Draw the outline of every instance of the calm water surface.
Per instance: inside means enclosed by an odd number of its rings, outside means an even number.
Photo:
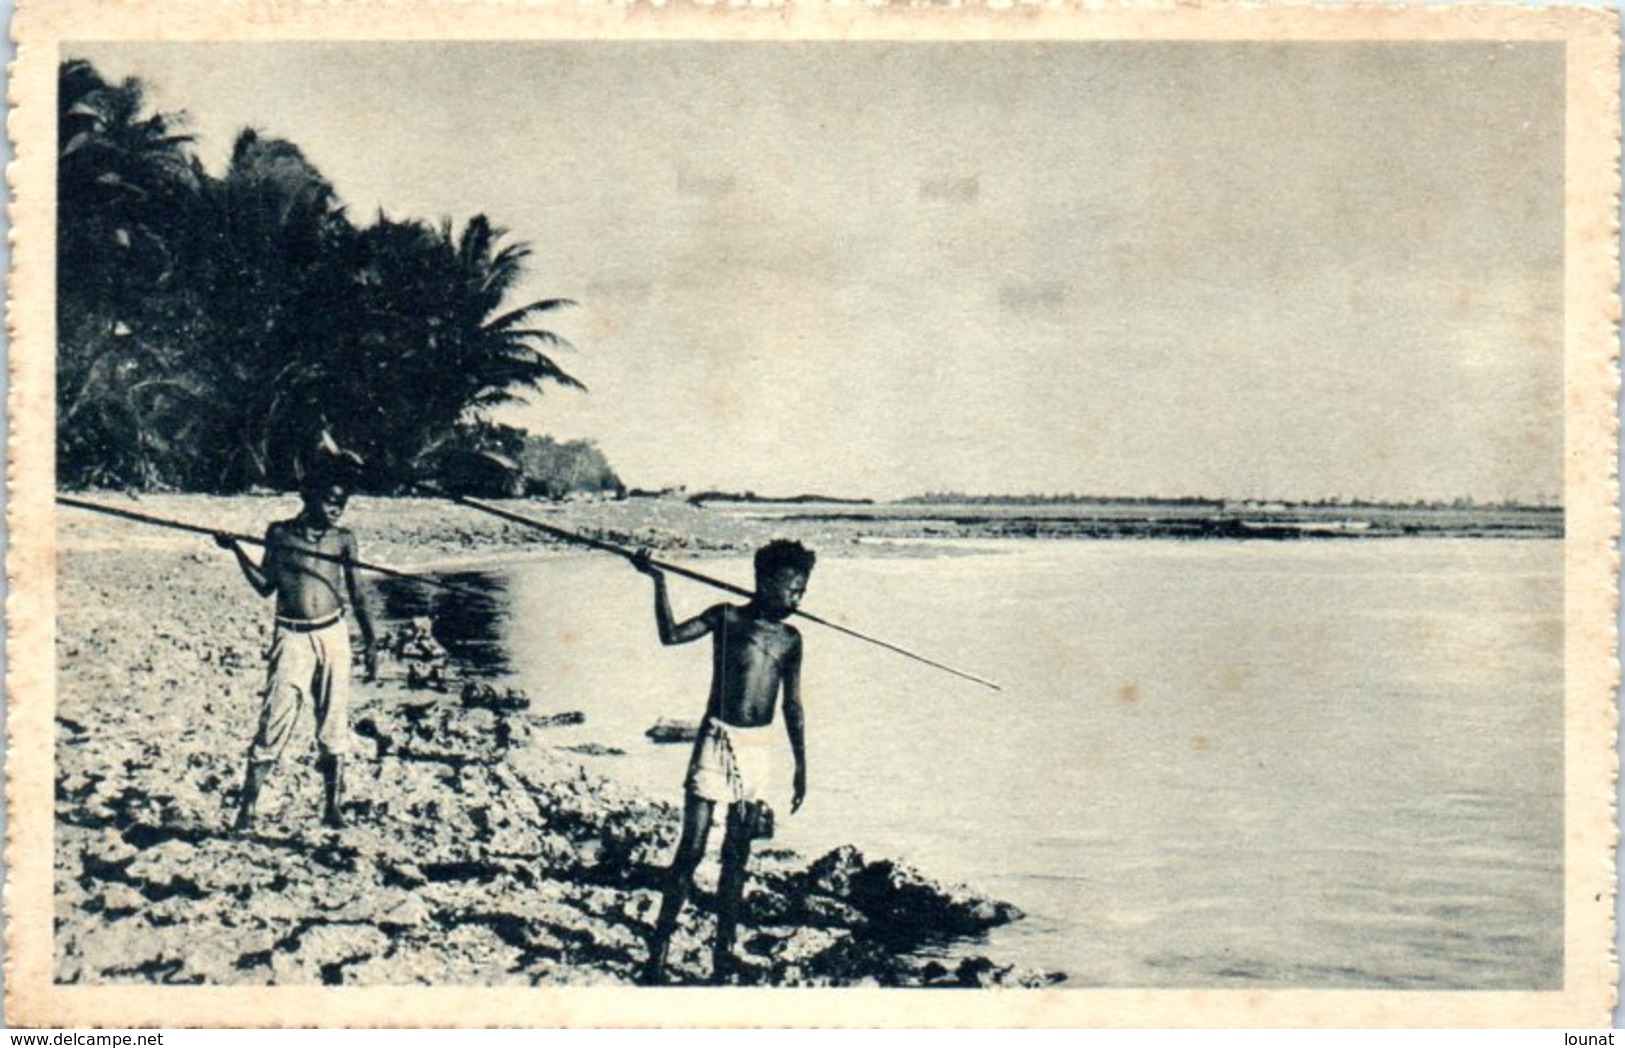
[[[945,945],[1066,972],[1074,986],[1557,988],[1562,960],[1562,543],[1436,539],[1306,543],[986,542],[919,556],[825,557],[812,577],[806,608],[1001,682],[999,694],[805,624],[810,799],[800,815],[780,817],[778,843],[812,855],[846,841],[1017,903],[1030,915],[982,943]],[[710,672],[707,643],[664,649],[655,638],[649,583],[612,557],[516,561],[479,579],[494,592],[489,616],[467,616],[453,651],[482,658],[516,677],[544,710],[583,709],[586,725],[544,734],[538,744],[602,743],[628,754],[584,760],[655,795],[679,801],[688,747],[652,745],[642,734],[659,717],[698,717]],[[713,592],[673,579],[673,606],[683,618],[713,603]],[[705,561],[703,571],[748,582],[747,560]],[[787,813],[790,763],[786,746],[779,790]]]

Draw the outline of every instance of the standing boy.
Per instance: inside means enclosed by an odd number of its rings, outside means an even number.
[[[761,798],[771,767],[772,726],[781,686],[786,727],[795,763],[791,812],[800,808],[806,792],[803,708],[800,695],[801,635],[785,621],[802,599],[816,555],[798,542],[775,540],[755,553],[755,594],[745,606],[718,604],[682,624],[674,623],[663,575],[642,552],[632,562],[654,581],[656,622],[663,645],[684,644],[713,635],[713,674],[707,708],[689,764],[682,835],[670,871],[644,975],[645,982],[662,982],[668,945],[704,851],[716,804],[725,805],[726,825],[717,902],[717,931],[712,979],[725,982],[736,968],[732,951],[752,837],[769,817]]]
[[[295,518],[271,523],[266,531],[264,560],[256,566],[238,541],[227,534],[215,537],[219,545],[234,552],[243,574],[259,596],[276,596],[275,628],[257,732],[250,749],[236,828],[242,832],[252,829],[259,794],[269,772],[281,756],[301,709],[308,705],[314,713],[319,766],[324,782],[324,824],[336,828],[344,826],[341,812],[343,763],[349,740],[347,697],[351,668],[350,639],[344,617],[346,592],[362,636],[367,681],[377,674],[373,624],[356,578],[357,545],[352,532],[337,525],[349,501],[346,487],[328,474],[308,477],[301,492],[303,509]]]

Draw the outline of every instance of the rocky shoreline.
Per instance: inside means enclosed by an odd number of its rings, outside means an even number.
[[[679,826],[679,812],[592,773],[546,737],[560,710],[505,711],[465,706],[456,695],[408,689],[399,680],[353,689],[346,830],[322,829],[309,724],[303,724],[264,795],[256,832],[243,837],[228,830],[254,725],[269,609],[250,594],[230,560],[202,539],[63,512],[58,560],[55,979],[64,983],[128,982],[309,985],[564,985],[632,983],[645,956],[662,874]],[[814,859],[767,847],[753,859],[740,942],[744,981],[769,985],[1039,986],[1061,978],[974,956],[946,964],[928,955],[948,937],[971,936],[1022,916],[1013,906],[935,882],[917,870],[844,847]],[[421,500],[358,501],[351,518],[366,557],[406,566],[535,548],[531,534]],[[174,497],[141,500],[144,511],[252,533],[293,505],[289,500]],[[688,985],[709,981],[713,858],[671,947],[672,978]],[[657,546],[689,521],[616,519],[603,508],[577,514],[575,525]],[[761,539],[731,523],[740,533],[685,540],[682,548],[736,549]]]

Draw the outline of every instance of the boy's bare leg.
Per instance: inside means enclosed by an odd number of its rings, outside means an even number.
[[[255,811],[260,793],[271,767],[271,762],[261,762],[249,760],[241,793],[239,808],[234,826],[237,831],[247,831],[252,829],[255,819]]]
[[[681,909],[691,890],[694,872],[703,857],[712,817],[713,802],[689,794],[686,799],[682,834],[668,876],[648,958],[641,977],[646,984],[663,982],[667,950]]]
[[[318,764],[324,780],[324,802],[323,823],[329,827],[342,828],[345,824],[340,807],[343,793],[343,757],[335,754],[323,754],[318,757]]]
[[[733,804],[728,807],[725,838],[722,849],[722,865],[717,896],[717,934],[713,957],[713,981],[720,983],[729,979],[737,968],[733,951],[749,857],[751,842],[750,834],[743,817],[743,805]]]

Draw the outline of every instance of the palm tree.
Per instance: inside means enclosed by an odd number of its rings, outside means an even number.
[[[321,428],[322,392],[335,345],[341,340],[352,295],[347,264],[354,232],[331,185],[294,144],[246,129],[236,139],[226,175],[208,184],[195,232],[206,259],[199,277],[207,295],[207,322],[198,347],[199,366],[211,391],[207,438],[219,451],[202,486],[237,491],[255,484],[287,484],[297,471],[299,450],[309,447]]]
[[[471,218],[457,242],[456,263],[461,295],[455,300],[445,340],[455,362],[460,415],[522,400],[528,392],[541,392],[547,382],[582,390],[585,386],[562,369],[548,351],[574,349],[566,340],[549,330],[533,326],[534,318],[576,303],[562,298],[539,299],[502,312],[502,305],[523,275],[523,264],[532,251],[524,242],[499,246],[507,231],[492,226],[484,214]],[[442,239],[451,241],[450,221],[442,225]]]
[[[192,154],[178,114],[148,114],[144,89],[135,78],[111,85],[87,62],[70,60],[59,67],[58,352],[58,470],[64,482],[235,491],[259,484],[285,485],[297,478],[301,455],[328,431],[369,458],[384,486],[405,481],[461,424],[481,419],[490,408],[554,385],[583,388],[553,357],[569,344],[537,321],[571,302],[556,298],[508,306],[531,252],[479,214],[462,228],[386,218],[358,231],[346,215],[333,187],[293,143],[248,129],[238,134],[225,175],[211,178]]]
[[[197,187],[196,169],[189,149],[193,137],[175,130],[184,123],[184,114],[142,114],[146,107],[145,86],[134,77],[109,85],[87,61],[70,59],[59,68],[58,270],[73,278],[105,275],[104,268],[112,264],[121,270],[137,269],[150,278],[160,279],[169,271],[175,248],[164,233]]]
[[[174,432],[187,424],[185,406],[194,391],[185,373],[182,348],[173,337],[174,304],[170,299],[180,248],[171,232],[198,187],[187,136],[176,132],[181,115],[147,114],[144,86],[136,79],[108,84],[87,61],[70,60],[59,66],[59,134],[57,235],[58,289],[57,443],[59,475],[65,483],[117,483],[149,486],[171,482],[161,463]]]
[[[567,299],[542,299],[504,310],[531,250],[523,243],[501,244],[506,233],[478,214],[456,235],[449,219],[434,227],[415,221],[398,222],[382,216],[360,235],[362,297],[366,309],[351,358],[357,365],[347,377],[344,411],[329,415],[348,422],[348,440],[376,463],[384,477],[398,484],[411,480],[426,459],[452,437],[459,423],[482,417],[490,407],[520,399],[550,383],[576,389],[586,388],[557,363],[550,351],[572,348],[562,337],[533,323],[535,318],[573,304]]]

